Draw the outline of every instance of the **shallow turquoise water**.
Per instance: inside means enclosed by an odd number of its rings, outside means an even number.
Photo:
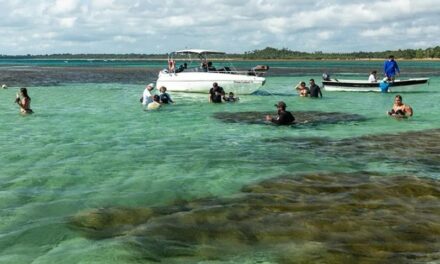
[[[166,205],[178,199],[189,199],[212,196],[227,197],[235,193],[245,184],[286,174],[299,174],[309,172],[345,172],[368,171],[386,174],[407,173],[440,179],[440,173],[424,167],[386,162],[363,162],[362,157],[356,162],[350,162],[338,156],[337,149],[332,156],[312,150],[294,149],[289,145],[269,143],[266,139],[287,137],[300,138],[316,137],[338,139],[378,134],[440,128],[440,77],[432,75],[430,83],[418,92],[403,94],[404,101],[412,106],[415,112],[413,119],[400,121],[388,118],[385,113],[391,106],[395,94],[326,92],[322,101],[300,98],[293,93],[292,85],[315,76],[284,77],[268,77],[267,84],[263,89],[268,95],[241,96],[238,104],[209,105],[207,95],[195,94],[171,94],[177,104],[163,107],[159,112],[144,112],[138,101],[144,86],[112,83],[102,84],[67,84],[55,87],[29,87],[34,116],[19,116],[17,107],[13,102],[18,88],[13,87],[0,91],[0,143],[1,147],[0,200],[1,219],[0,224],[0,263],[119,263],[120,259],[131,254],[129,249],[116,240],[95,241],[84,238],[66,226],[66,218],[84,209],[114,206],[151,206]],[[286,101],[289,111],[331,111],[362,114],[367,121],[361,121],[296,128],[224,123],[212,116],[217,112],[262,111],[275,111],[273,104],[280,100]],[[253,257],[244,255],[237,263]]]

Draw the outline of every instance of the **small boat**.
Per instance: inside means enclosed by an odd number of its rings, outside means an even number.
[[[327,91],[368,91],[381,92],[381,83],[384,81],[378,82],[369,82],[366,80],[359,80],[337,79],[332,79],[328,80],[322,80],[323,88]],[[410,91],[419,86],[428,83],[429,78],[414,78],[412,79],[398,80],[394,80],[394,82],[387,82],[389,89],[394,92]]]
[[[224,58],[224,52],[198,49],[190,49],[186,50],[181,50],[170,53],[168,59],[168,67],[160,71],[158,77],[156,84],[157,87],[165,86],[168,91],[183,92],[208,93],[214,82],[216,82],[223,87],[226,92],[233,92],[236,94],[251,94],[257,90],[265,84],[265,79],[263,76],[269,68],[269,66],[263,65],[259,65],[248,70],[237,70],[229,61]],[[215,60],[210,61],[207,55],[215,57]]]

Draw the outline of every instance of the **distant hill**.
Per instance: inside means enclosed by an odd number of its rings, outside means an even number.
[[[387,57],[392,54],[399,59],[440,59],[440,46],[436,46],[436,47],[424,49],[417,49],[391,50],[376,52],[361,52],[363,51],[346,53],[326,53],[318,51],[312,53],[297,51],[293,51],[287,48],[278,49],[269,47],[259,50],[248,51],[243,54],[228,54],[228,57],[236,59],[251,60],[293,60],[298,59],[323,60],[340,59],[344,60],[367,59],[382,59]],[[9,55],[0,55],[0,59],[84,59],[124,59],[128,60],[133,59],[166,59],[168,54],[137,54],[133,53],[127,54],[75,54],[65,53],[63,54],[27,55],[17,55],[13,56]]]

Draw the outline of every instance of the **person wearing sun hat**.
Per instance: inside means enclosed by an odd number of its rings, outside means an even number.
[[[295,119],[291,112],[285,110],[287,106],[286,106],[285,102],[281,101],[274,105],[278,108],[277,116],[266,115],[266,121],[270,121],[278,125],[288,125],[292,124],[295,120]]]
[[[153,94],[152,92],[154,88],[154,83],[151,83],[147,85],[143,93],[142,97],[142,101],[141,101],[144,106],[148,105],[149,103],[153,102]]]

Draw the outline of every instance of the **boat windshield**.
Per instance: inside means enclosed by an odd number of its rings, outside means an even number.
[[[250,69],[242,70],[237,70],[230,60],[226,56],[225,52],[210,50],[190,49],[188,50],[181,50],[170,53],[168,57],[168,69],[164,69],[167,73],[194,72],[204,72],[234,74],[240,74],[260,76],[264,75],[270,67],[266,65],[258,65]]]
[[[226,72],[237,71],[236,69],[226,57],[225,52],[209,50],[179,50],[169,54],[168,63],[175,67],[175,72],[189,71],[222,72]]]

